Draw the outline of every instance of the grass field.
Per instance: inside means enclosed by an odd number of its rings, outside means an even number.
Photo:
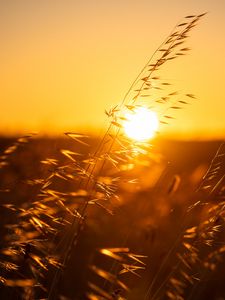
[[[168,77],[163,68],[175,60],[189,53],[190,49],[186,42],[192,30],[207,13],[186,15],[173,29],[148,60],[118,104],[106,109],[107,126],[99,137],[67,130],[60,138],[44,137],[34,134],[17,137],[5,137],[0,138],[0,214],[1,222],[0,235],[0,299],[49,300],[85,299],[94,300],[192,300],[201,299],[220,300],[225,299],[224,277],[225,189],[225,145],[223,140],[193,141],[163,140],[170,125],[176,122],[177,130],[185,139],[198,131],[203,124],[197,118],[199,128],[191,131],[195,120],[190,117],[176,120],[181,110],[196,105],[200,118],[216,136],[213,112],[207,115],[207,101],[200,106],[195,95],[184,87],[177,86],[183,81],[174,79],[175,68]],[[71,120],[62,117],[63,121],[69,120],[76,129],[76,121],[81,117],[83,122],[91,110],[77,96]],[[48,120],[59,115],[51,110],[48,115],[46,105],[43,112]],[[94,84],[90,75],[85,77],[84,84]],[[30,85],[22,82],[21,89],[28,93]],[[45,98],[40,97],[38,104],[50,104]],[[99,97],[91,95],[95,100],[93,104],[100,104]],[[13,116],[7,126],[15,125]],[[62,112],[67,102],[60,103]],[[182,71],[186,76],[188,72],[185,66]],[[38,109],[34,106],[31,118]],[[56,84],[51,89],[57,94]],[[65,84],[71,82],[71,73]],[[66,98],[69,94],[63,93],[60,97]],[[101,82],[101,91],[106,86]],[[46,133],[51,131],[46,125]],[[79,111],[85,108],[80,116]],[[31,94],[29,101],[34,99]],[[85,85],[85,98],[87,89]]]
[[[119,198],[110,203],[102,201],[100,206],[91,204],[85,214],[85,222],[80,230],[80,235],[76,245],[70,254],[70,259],[64,271],[55,288],[59,299],[85,299],[85,295],[90,289],[90,282],[109,291],[109,295],[116,291],[123,296],[123,290],[116,282],[110,283],[95,274],[90,267],[94,265],[113,274],[118,274],[120,267],[115,257],[100,254],[98,249],[119,248],[129,248],[131,253],[142,255],[141,260],[145,263],[140,265],[143,269],[132,270],[138,275],[128,272],[119,276],[132,291],[127,299],[145,299],[146,295],[155,295],[153,299],[164,299],[171,275],[176,273],[181,266],[177,254],[186,251],[182,247],[182,240],[185,229],[200,225],[206,217],[208,208],[218,203],[216,191],[209,196],[206,190],[197,191],[206,172],[219,146],[222,141],[194,142],[187,142],[163,140],[156,140],[152,145],[152,154],[145,162],[135,166],[132,170],[120,172]],[[62,165],[69,159],[61,154],[60,149],[68,149],[74,152],[82,152],[86,157],[96,143],[97,139],[89,139],[89,147],[84,146],[69,139],[61,139],[35,138],[27,143],[20,145],[17,150],[8,157],[9,164],[1,168],[1,245],[3,249],[12,237],[13,227],[8,226],[16,223],[17,214],[3,204],[11,204],[25,209],[29,208],[31,202],[40,201],[40,184],[31,184],[31,179],[45,178],[52,172],[51,166],[39,163],[47,158],[53,158],[59,160]],[[225,273],[223,259],[216,266],[214,272],[202,268],[200,261],[205,261],[209,251],[212,252],[224,243],[223,229],[216,236],[211,246],[205,246],[203,242],[196,246],[198,248],[199,262],[194,264],[191,274],[195,279],[193,286],[186,284],[184,291],[185,299],[223,299],[224,292],[223,281]],[[30,278],[31,276],[24,250],[17,262],[16,276],[14,271],[9,271],[8,278],[14,279],[25,274]],[[74,191],[75,183],[58,177],[50,189],[68,193]],[[2,286],[0,291],[1,299],[20,299],[22,287],[15,286],[13,290]],[[56,226],[60,234],[53,233],[54,243],[58,248],[51,249],[52,253],[59,255],[62,245],[59,237],[66,235],[66,224],[64,229]],[[45,288],[49,289],[53,269],[43,270],[48,273],[46,279],[40,278]],[[32,236],[33,230],[29,229],[26,239],[34,239],[42,237],[44,243],[46,232],[39,232],[37,236]],[[1,145],[2,152],[13,143],[13,139],[1,138]],[[40,288],[35,294],[38,299],[44,296],[44,291]],[[76,200],[76,208],[80,210],[81,199]],[[36,261],[38,271],[43,267],[40,262]],[[202,204],[190,209],[190,208],[200,200]],[[37,253],[31,242],[31,252]],[[151,293],[147,293],[152,282]],[[62,211],[57,215],[63,217]],[[217,220],[218,224],[222,224],[221,220]],[[2,261],[6,256],[2,255]]]

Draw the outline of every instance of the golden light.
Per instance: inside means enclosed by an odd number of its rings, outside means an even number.
[[[131,113],[127,113],[125,116],[126,120],[123,125],[126,135],[131,138],[138,141],[144,141],[149,139],[153,137],[158,128],[159,124],[158,118],[156,113],[152,111],[145,107],[138,107]]]

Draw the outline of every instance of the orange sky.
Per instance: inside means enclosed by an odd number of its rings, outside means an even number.
[[[120,102],[135,77],[150,56],[174,26],[183,16],[208,11],[209,13],[192,32],[188,44],[192,50],[188,55],[174,62],[162,72],[166,79],[171,79],[180,90],[190,92],[198,96],[198,100],[177,114],[177,120],[167,128],[168,133],[178,136],[216,138],[225,136],[225,55],[225,0],[193,0],[189,1],[171,0],[135,0],[60,0],[10,0],[0,2],[0,35],[1,39],[0,56],[0,79],[1,83],[0,94],[1,103],[0,118],[0,133],[8,133],[37,131],[51,133],[99,128],[106,125],[104,110]]]

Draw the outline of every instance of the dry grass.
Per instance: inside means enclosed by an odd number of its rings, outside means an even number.
[[[9,217],[12,221],[5,225],[0,264],[1,269],[0,280],[5,299],[68,299],[63,296],[65,281],[68,272],[71,268],[76,269],[76,276],[81,276],[82,271],[74,262],[74,254],[78,261],[84,257],[78,249],[88,227],[96,228],[100,222],[95,221],[97,209],[98,218],[104,218],[104,223],[110,219],[115,223],[110,230],[107,226],[97,230],[102,235],[110,233],[110,237],[104,239],[105,244],[89,256],[86,284],[79,299],[159,299],[197,299],[199,282],[203,281],[209,269],[214,270],[225,249],[217,240],[223,230],[224,214],[224,145],[220,147],[200,185],[188,202],[182,206],[181,215],[182,222],[171,236],[172,244],[154,272],[145,280],[144,289],[136,295],[134,283],[149,267],[146,254],[154,260],[153,253],[146,246],[136,247],[137,253],[132,250],[132,241],[149,228],[160,226],[157,217],[168,216],[169,221],[162,222],[171,222],[171,215],[177,204],[171,200],[179,190],[182,183],[181,176],[174,173],[170,184],[166,186],[166,192],[150,204],[146,197],[155,197],[154,189],[146,193],[146,182],[142,179],[143,187],[138,183],[142,172],[146,172],[148,178],[164,174],[162,170],[165,162],[155,145],[145,142],[133,142],[124,135],[121,129],[126,112],[133,111],[139,106],[144,104],[156,111],[160,117],[160,122],[166,126],[173,118],[173,111],[180,109],[195,99],[194,95],[188,92],[183,95],[176,91],[172,84],[163,80],[158,73],[166,64],[187,53],[190,49],[184,45],[192,29],[205,14],[187,17],[177,25],[156,51],[138,75],[120,104],[106,112],[110,124],[103,137],[94,144],[88,136],[73,132],[64,133],[72,142],[73,147],[69,149],[64,147],[57,150],[58,154],[54,157],[49,153],[37,162],[37,174],[22,180],[23,189],[26,193],[25,199],[4,203],[3,207],[10,211]],[[0,158],[0,166],[2,174],[7,174],[7,168],[19,161],[19,155],[29,140],[35,138],[31,135],[17,139],[12,145],[6,148]],[[12,184],[6,180],[8,186],[1,187],[1,193],[8,193],[12,196],[16,189],[20,189],[21,182],[14,180]],[[112,245],[113,228],[120,231],[120,243]],[[153,184],[154,188],[164,190],[164,185],[160,181],[162,177],[158,176]],[[129,207],[134,211],[129,215],[136,215],[126,224],[126,211]],[[131,200],[133,194],[143,200],[134,207]],[[154,230],[152,230],[151,245],[157,250],[159,246],[154,244]],[[120,221],[120,210],[125,212]],[[150,217],[146,212],[151,209]],[[140,189],[135,191],[135,185]]]

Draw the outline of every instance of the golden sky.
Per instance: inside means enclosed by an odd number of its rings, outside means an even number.
[[[8,133],[37,131],[54,133],[58,132],[97,129],[107,125],[104,110],[120,102],[135,77],[151,55],[178,21],[185,15],[209,12],[192,32],[188,44],[192,50],[188,55],[173,62],[169,68],[165,67],[162,73],[180,89],[195,94],[198,100],[177,114],[177,119],[167,129],[168,133],[178,136],[216,138],[225,136],[225,16],[225,0],[191,0],[187,1],[177,0],[78,0],[0,0],[0,36],[1,40],[0,55],[0,97],[1,101],[0,120],[0,133]]]

